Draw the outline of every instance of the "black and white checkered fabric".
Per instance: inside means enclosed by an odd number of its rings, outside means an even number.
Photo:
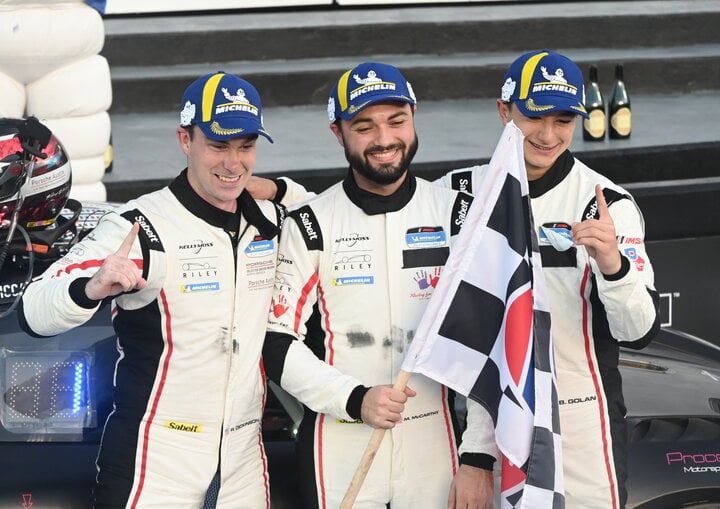
[[[561,444],[555,370],[549,309],[531,212],[520,131],[511,122],[504,130],[481,186],[474,191],[475,199],[412,344],[403,364],[403,369],[424,374],[483,404],[494,418],[496,441],[502,456],[502,508],[564,508]]]

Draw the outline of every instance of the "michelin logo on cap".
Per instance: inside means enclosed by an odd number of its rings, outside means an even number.
[[[365,62],[343,73],[334,87],[328,100],[328,117],[330,122],[334,122],[339,118],[350,120],[360,111],[366,107],[381,101],[397,101],[415,105],[417,100],[411,85],[396,67],[381,63]]]

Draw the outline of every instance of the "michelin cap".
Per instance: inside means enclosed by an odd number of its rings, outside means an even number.
[[[525,116],[536,117],[552,112],[572,112],[588,118],[588,114],[585,108],[584,82],[582,72],[574,62],[563,55],[547,50],[526,53],[514,61],[507,71],[501,91],[501,101],[515,103]]]
[[[250,134],[262,135],[272,143],[272,138],[263,125],[261,101],[257,90],[247,81],[235,75],[219,71],[201,77],[188,86],[182,98],[182,109],[180,115],[180,126],[197,125],[208,138],[215,140],[226,140]]]
[[[338,118],[345,120],[351,120],[364,108],[380,101],[398,101],[414,105],[418,104],[411,85],[397,68],[387,64],[371,62],[365,62],[343,73],[331,91],[328,103],[328,116],[331,123],[335,122]]]

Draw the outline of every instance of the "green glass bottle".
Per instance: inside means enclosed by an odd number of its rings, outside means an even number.
[[[594,64],[589,67],[589,81],[585,89],[585,108],[590,117],[583,120],[583,139],[587,141],[603,141],[605,137],[607,119],[606,121],[605,103],[598,83],[597,68]]]
[[[617,64],[615,68],[615,80],[609,104],[609,137],[612,139],[621,139],[630,137],[632,127],[632,116],[630,102],[624,81],[623,68],[623,64]]]

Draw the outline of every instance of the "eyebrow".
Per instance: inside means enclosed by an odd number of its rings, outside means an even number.
[[[368,117],[363,117],[359,115],[352,121],[351,126],[354,126],[363,123],[374,123],[374,120]],[[404,110],[400,110],[388,116],[387,120],[393,120],[399,117],[404,116],[408,116],[410,113]]]

